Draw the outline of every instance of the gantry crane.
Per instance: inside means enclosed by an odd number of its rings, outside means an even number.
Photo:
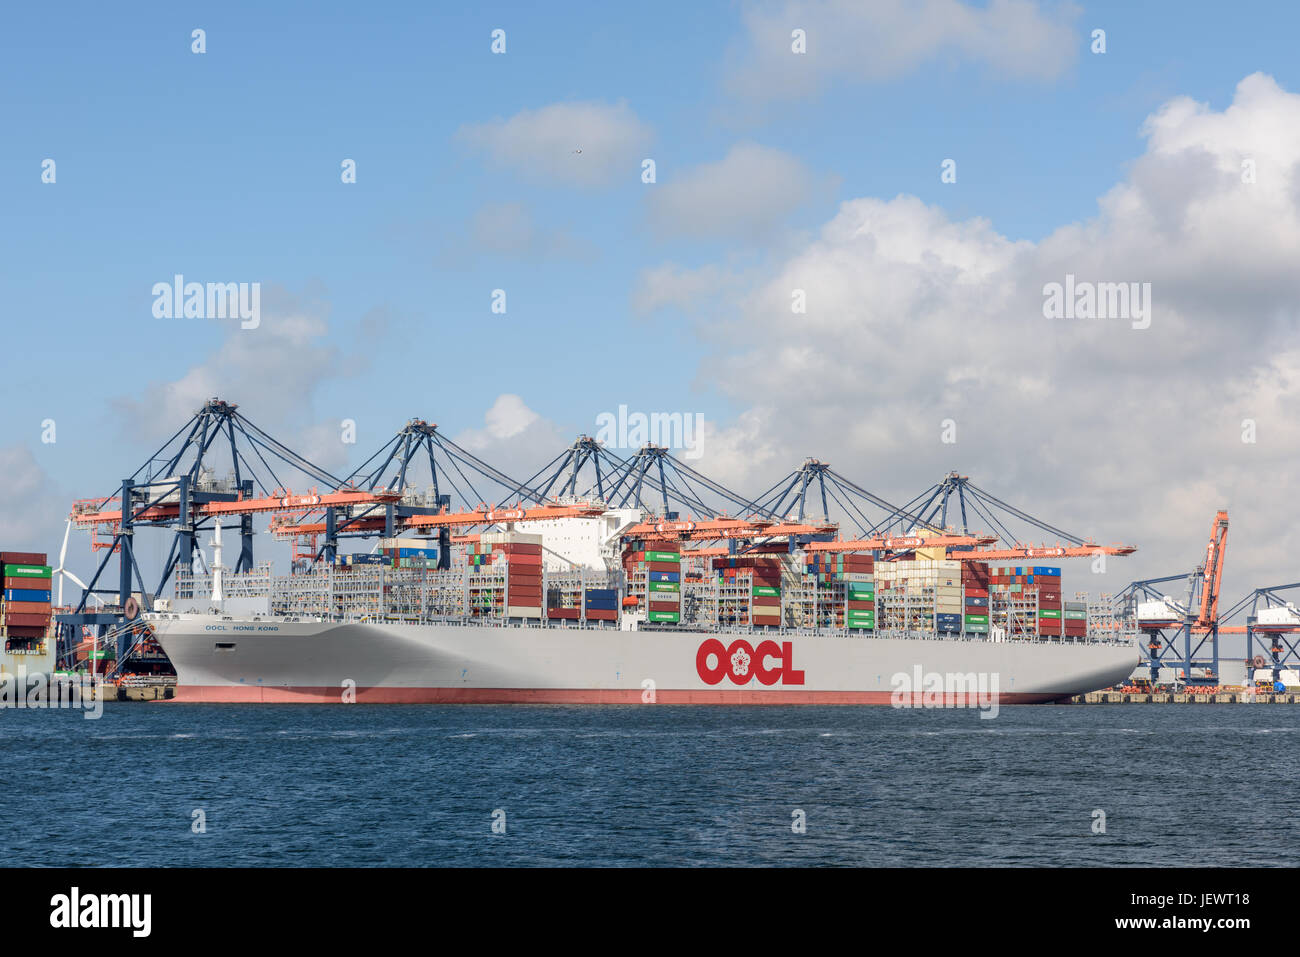
[[[1227,510],[1219,510],[1214,517],[1204,559],[1192,572],[1132,582],[1114,598],[1117,610],[1142,637],[1153,686],[1158,681],[1161,667],[1179,670],[1187,684],[1215,684],[1220,678],[1220,632],[1234,630],[1222,627],[1219,618],[1219,595],[1226,555],[1226,541],[1229,524]],[[1154,586],[1183,580],[1187,583],[1186,600],[1181,603],[1171,601]],[[1140,616],[1139,609],[1144,604],[1161,604],[1167,611]]]

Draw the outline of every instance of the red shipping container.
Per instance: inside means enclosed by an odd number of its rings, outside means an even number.
[[[752,596],[752,603],[754,607],[765,606],[780,606],[781,600],[779,596]]]
[[[680,572],[681,567],[679,563],[665,562],[650,562],[648,565],[648,571],[667,572]]]
[[[501,551],[511,555],[532,555],[541,556],[542,552],[542,546],[535,544],[526,544],[513,543],[509,544],[497,544],[492,546],[494,551]]]
[[[3,623],[7,626],[35,626],[42,627],[48,625],[51,619],[51,613],[39,614],[30,614],[14,613],[10,612],[6,616]]]
[[[848,610],[873,610],[875,607],[875,601],[856,601],[850,600],[846,602]]]
[[[649,611],[670,612],[680,612],[680,604],[676,602],[651,601],[649,604]]]
[[[43,614],[48,618],[51,611],[51,604],[47,602],[26,602],[13,601],[5,603],[5,609],[8,617],[17,614]]]
[[[14,638],[36,638],[45,637],[48,628],[40,626],[28,626],[10,625],[5,628],[8,636]]]
[[[43,566],[49,563],[47,553],[4,552],[0,552],[0,564],[19,564]]]
[[[10,577],[6,576],[3,580],[5,589],[51,590],[51,578],[36,578]]]
[[[579,610],[572,608],[547,608],[545,617],[555,619],[564,619],[577,620],[580,616]]]
[[[588,610],[585,617],[589,620],[596,620],[613,621],[617,620],[617,612],[611,609],[609,610]]]

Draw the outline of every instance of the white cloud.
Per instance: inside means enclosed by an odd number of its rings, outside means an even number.
[[[466,262],[476,256],[491,256],[497,261],[508,258],[532,261],[563,259],[593,259],[600,252],[589,243],[564,230],[551,230],[540,225],[526,205],[516,202],[493,202],[480,207],[466,225],[463,234],[441,251],[440,258],[444,264],[455,266]]]
[[[739,49],[732,52],[728,84],[733,92],[754,99],[791,99],[810,95],[833,80],[877,81],[908,74],[945,56],[974,61],[1009,75],[1052,80],[1072,63],[1081,40],[1070,26],[1078,11],[1070,4],[1045,5],[1031,0],[991,0],[985,7],[955,0],[876,0],[867,4],[856,0],[790,0],[784,3],[749,3],[743,14],[745,37]],[[792,53],[792,30],[805,30],[807,53]]]
[[[1063,226],[1038,244],[1009,240],[983,220],[955,221],[912,197],[850,200],[805,248],[772,264],[745,291],[733,316],[709,322],[717,348],[701,365],[731,398],[753,410],[749,424],[736,423],[706,444],[702,472],[734,475],[738,489],[759,490],[812,454],[899,504],[953,469],[1056,525],[1104,541],[1129,540],[1142,547],[1137,557],[1113,560],[1105,580],[1095,580],[1081,563],[1067,588],[1116,590],[1135,576],[1177,573],[1199,561],[1214,509],[1230,506],[1234,528],[1228,582],[1239,589],[1296,575],[1281,568],[1280,530],[1300,523],[1300,506],[1283,495],[1279,477],[1292,472],[1300,429],[1300,351],[1293,346],[1300,317],[1300,212],[1293,201],[1300,167],[1300,96],[1283,91],[1266,75],[1243,79],[1232,105],[1221,112],[1178,99],[1156,113],[1145,127],[1149,145],[1126,179],[1103,196],[1095,219]],[[1138,331],[1126,320],[1044,319],[1043,285],[1067,274],[1097,282],[1152,282],[1152,327]],[[1259,182],[1241,183],[1241,156],[1258,157]],[[940,442],[941,423],[951,417],[958,426],[955,446]],[[807,290],[808,313],[791,313],[792,288]],[[1241,443],[1244,418],[1258,421],[1258,443]],[[762,456],[746,451],[761,436]],[[786,461],[766,450],[788,449]]]
[[[652,130],[622,101],[613,105],[599,102],[560,102],[533,110],[524,110],[507,119],[464,126],[456,136],[470,148],[483,153],[496,165],[512,168],[534,179],[584,187],[603,186],[615,181],[639,182],[641,161],[652,138]]]
[[[830,183],[819,179],[798,159],[779,150],[751,143],[742,143],[733,147],[722,160],[694,167],[675,179],[661,181],[649,195],[649,217],[652,226],[660,236],[682,235],[696,237],[733,236],[755,237],[768,233]]]
[[[4,550],[51,552],[60,540],[71,502],[57,487],[30,449],[23,444],[0,448],[0,472],[5,478],[5,494],[0,504],[0,543]],[[51,553],[51,560],[57,560],[57,553]]]
[[[695,269],[689,269],[670,262],[643,271],[639,276],[631,297],[632,311],[642,315],[666,308],[676,308],[688,313],[699,312],[729,289],[735,288],[738,279],[721,268],[710,265]]]
[[[557,456],[575,437],[529,407],[521,396],[502,393],[485,413],[483,427],[467,429],[453,436],[453,441],[517,481],[526,481],[544,464]],[[487,496],[500,489],[471,475],[480,495]]]
[[[380,345],[387,326],[386,312],[373,310],[362,317],[354,332],[364,347],[345,351],[331,340],[327,306],[320,303],[298,300],[281,289],[265,290],[262,321],[255,330],[229,326],[225,339],[207,357],[187,368],[176,379],[147,382],[139,393],[111,400],[116,420],[132,424],[131,440],[156,447],[173,434],[209,399],[217,397],[237,404],[242,415],[312,462],[336,474],[347,464],[353,448],[343,443],[339,418],[318,419],[315,409],[320,397],[366,368],[368,350]],[[273,461],[278,477],[290,486],[308,481],[306,477]],[[214,446],[218,471],[229,463],[227,449]],[[267,473],[258,461],[256,471],[266,479]]]

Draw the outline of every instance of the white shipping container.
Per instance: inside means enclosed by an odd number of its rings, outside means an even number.
[[[541,545],[543,540],[542,535],[517,532],[504,532],[500,533],[484,533],[479,540],[486,544],[522,544]]]
[[[1300,671],[1285,669],[1279,671],[1279,680],[1287,687],[1293,687],[1300,686]],[[1254,681],[1259,681],[1272,682],[1272,674],[1271,669],[1257,669],[1254,673]]]
[[[1257,620],[1259,624],[1295,625],[1300,625],[1300,616],[1293,607],[1288,605],[1260,609],[1257,614]]]
[[[1137,612],[1137,616],[1140,621],[1159,621],[1180,620],[1184,617],[1181,611],[1172,606],[1172,599],[1167,598],[1162,601],[1139,602]]]

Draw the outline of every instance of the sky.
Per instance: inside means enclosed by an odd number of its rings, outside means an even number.
[[[0,300],[3,304],[0,545],[57,553],[72,500],[107,495],[211,396],[237,402],[249,419],[336,474],[350,471],[413,417],[422,417],[509,473],[525,477],[616,409],[704,416],[700,471],[754,494],[813,455],[889,501],[904,502],[953,470],[1062,529],[1140,549],[1095,576],[1084,561],[1068,566],[1069,590],[1117,591],[1132,579],[1187,572],[1201,559],[1216,508],[1231,514],[1224,598],[1300,578],[1286,541],[1300,519],[1300,501],[1286,493],[1295,468],[1300,390],[1300,79],[1293,47],[1300,11],[1286,3],[1054,3],[1029,0],[528,5],[524,4],[10,4],[0,15]],[[260,322],[156,316],[154,284],[186,281],[260,283]],[[1069,276],[1085,282],[1149,284],[1149,320],[1048,316],[1045,289]],[[85,533],[74,534],[67,565],[84,576],[92,561]],[[355,444],[342,441],[342,421],[356,422]]]

